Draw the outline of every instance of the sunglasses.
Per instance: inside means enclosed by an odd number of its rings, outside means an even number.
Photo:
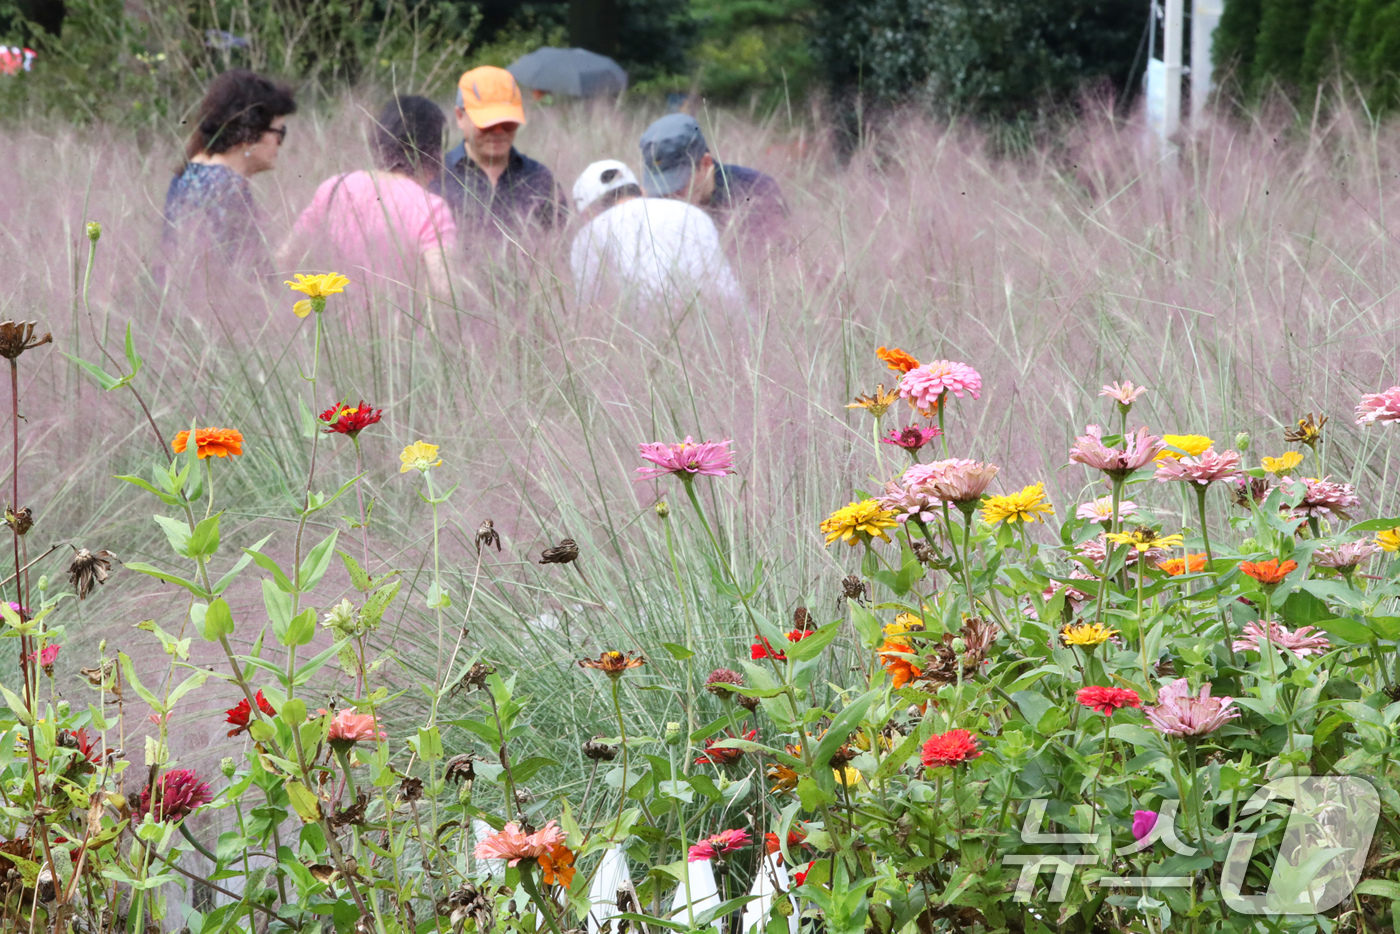
[[[284,143],[287,131],[287,127],[285,126],[274,128],[270,127],[263,132],[268,133],[273,133],[277,135],[279,140],[279,146]]]

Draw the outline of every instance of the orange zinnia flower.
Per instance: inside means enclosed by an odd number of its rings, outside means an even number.
[[[243,438],[241,432],[236,429],[218,428],[202,428],[196,430],[195,437],[198,459],[205,459],[211,456],[222,458],[241,455]],[[180,432],[171,443],[175,453],[185,453],[190,432],[186,430]]]
[[[891,673],[894,688],[898,689],[921,675],[921,670],[908,659],[902,656],[910,653],[910,646],[895,640],[886,640],[880,649],[879,654],[881,665]]]
[[[1206,553],[1197,554],[1188,554],[1186,558],[1173,558],[1156,562],[1157,568],[1172,576],[1178,576],[1184,573],[1198,573],[1205,570]]]
[[[881,361],[886,363],[889,369],[900,374],[906,373],[919,367],[921,363],[911,355],[899,348],[888,349],[882,346],[877,349],[876,354]]]
[[[1261,562],[1255,562],[1245,561],[1240,563],[1240,570],[1257,581],[1267,586],[1274,586],[1282,582],[1287,575],[1298,567],[1297,561],[1287,560],[1281,564],[1276,558]]]
[[[565,889],[570,889],[575,872],[574,862],[575,854],[561,843],[552,846],[537,859],[543,873],[543,880],[546,885],[559,884]]]

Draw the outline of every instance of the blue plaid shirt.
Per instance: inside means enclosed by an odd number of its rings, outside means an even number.
[[[505,229],[516,234],[529,227],[551,228],[564,220],[567,213],[567,203],[550,170],[542,164],[512,149],[505,169],[493,187],[487,175],[466,152],[464,143],[460,143],[445,156],[445,174],[428,189],[443,197],[452,209],[461,232]]]

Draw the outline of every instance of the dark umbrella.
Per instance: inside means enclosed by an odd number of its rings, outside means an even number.
[[[580,97],[589,97],[619,94],[627,88],[627,75],[620,65],[611,58],[579,48],[542,47],[516,60],[507,68],[521,86],[543,92]]]

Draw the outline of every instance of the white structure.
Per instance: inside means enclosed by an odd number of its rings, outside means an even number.
[[[1223,13],[1223,0],[1193,0],[1191,26],[1190,63],[1190,115],[1192,124],[1196,124],[1214,87],[1212,80],[1212,55],[1213,35]]]
[[[781,853],[767,854],[758,867],[754,881],[749,893],[754,899],[745,905],[742,920],[742,933],[749,934],[756,926],[761,931],[771,911],[777,893],[791,888],[787,871],[783,863]],[[790,934],[797,934],[799,921],[795,910],[787,919]]]
[[[675,893],[671,908],[672,917],[685,920],[689,925],[694,923],[694,917],[721,904],[711,861],[707,860],[687,863],[687,880],[678,887]]]
[[[609,850],[605,855],[596,873],[589,892],[590,909],[587,919],[588,934],[600,934],[609,921],[623,912],[618,908],[619,891],[632,891],[633,884],[630,875],[626,854],[622,846],[618,845]],[[613,925],[608,929],[615,933],[617,925]],[[632,910],[637,910],[634,904]]]

